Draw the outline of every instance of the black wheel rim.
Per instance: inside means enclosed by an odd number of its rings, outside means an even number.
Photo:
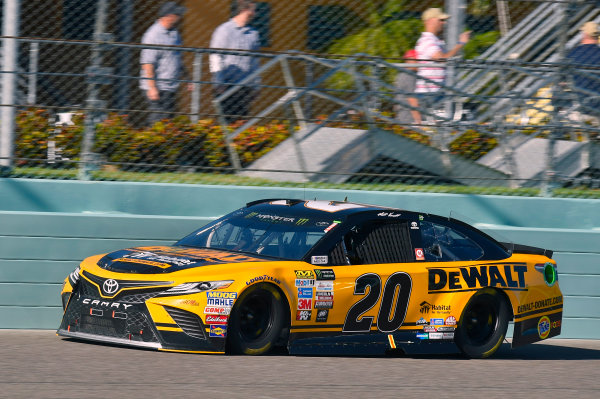
[[[270,299],[263,295],[253,295],[245,300],[240,309],[240,317],[239,322],[241,337],[247,342],[251,342],[260,339],[270,328],[272,324],[271,316],[272,312],[272,305]]]
[[[479,300],[472,304],[468,309],[465,315],[463,325],[467,336],[472,344],[484,344],[489,340],[497,329],[498,319],[496,307],[490,300]]]

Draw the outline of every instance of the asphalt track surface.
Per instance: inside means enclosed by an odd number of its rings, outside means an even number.
[[[204,355],[161,352],[86,343],[58,337],[51,331],[0,330],[0,398],[9,398],[275,398],[459,398],[600,398],[600,341],[554,339],[512,350],[506,343],[492,359],[470,360],[458,356],[394,357],[297,357],[281,353],[260,357]]]

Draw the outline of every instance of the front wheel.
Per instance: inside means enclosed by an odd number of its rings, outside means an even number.
[[[510,313],[508,305],[506,301],[498,291],[490,288],[484,288],[473,296],[468,303],[459,322],[455,334],[455,341],[461,351],[467,356],[471,358],[486,358],[492,355],[498,350],[504,339],[506,334]]]
[[[244,291],[234,307],[230,316],[228,338],[230,352],[234,354],[259,355],[267,353],[275,344],[279,338],[285,322],[285,311],[283,297],[273,286],[262,284],[253,286]]]

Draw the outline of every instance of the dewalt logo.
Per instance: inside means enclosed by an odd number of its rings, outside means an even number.
[[[484,287],[525,288],[525,274],[528,268],[523,265],[510,265],[489,265],[468,267],[464,267],[453,269],[440,269],[434,268],[428,269],[429,278],[428,281],[428,290],[431,291],[474,289],[472,288]]]

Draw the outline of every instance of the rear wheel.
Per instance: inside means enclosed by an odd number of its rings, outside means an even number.
[[[283,297],[274,287],[266,284],[259,284],[251,287],[244,291],[234,307],[230,316],[228,339],[230,352],[234,354],[260,355],[268,352],[277,342],[285,323],[285,311]]]
[[[485,358],[494,354],[498,349],[504,340],[507,330],[510,313],[508,305],[504,297],[496,290],[489,288],[484,288],[473,296],[468,303],[458,324],[455,334],[455,342],[463,353],[467,356],[473,358]]]

